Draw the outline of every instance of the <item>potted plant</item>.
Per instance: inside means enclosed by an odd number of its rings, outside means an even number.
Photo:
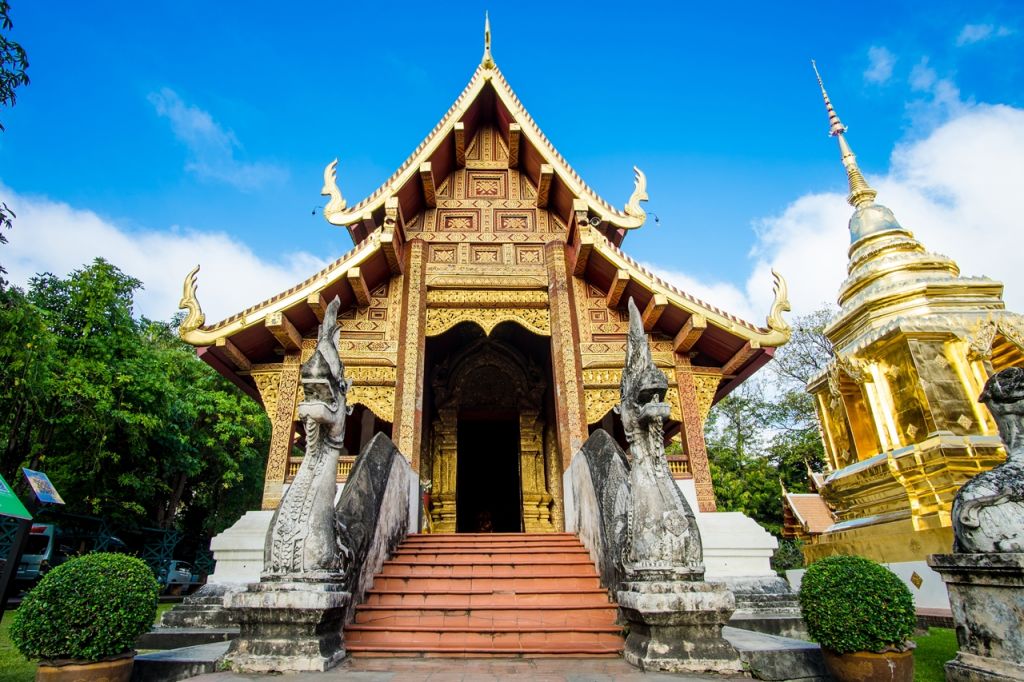
[[[830,556],[813,563],[807,570],[802,581],[799,596],[802,614],[810,636],[821,646],[827,669],[836,680],[853,682],[862,680],[904,682],[913,682],[913,642],[908,639],[915,629],[916,619],[912,596],[904,583],[887,568],[867,558],[856,556]]]
[[[39,659],[36,681],[61,682],[93,679],[117,682],[130,680],[135,651],[133,647],[136,639],[151,627],[155,617],[159,588],[151,569],[139,559],[124,554],[94,553],[72,559],[52,569],[24,599],[15,614],[10,632],[11,641],[26,658]]]

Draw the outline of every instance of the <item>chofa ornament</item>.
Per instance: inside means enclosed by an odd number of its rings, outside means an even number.
[[[337,350],[339,298],[335,297],[327,307],[313,354],[301,367],[300,378],[304,400],[298,404],[298,414],[306,431],[306,451],[301,466],[274,516],[267,542],[264,579],[291,579],[336,577],[340,580],[348,572],[352,552],[343,540],[345,530],[338,520],[334,505],[338,460],[343,444],[346,418],[353,410],[346,401],[351,382],[344,375],[344,366]]]
[[[994,417],[1007,452],[1006,462],[969,480],[958,492],[953,502],[954,552],[965,553],[1010,552],[1024,552],[1024,368],[1012,367],[997,373],[988,380],[978,400],[986,405]]]

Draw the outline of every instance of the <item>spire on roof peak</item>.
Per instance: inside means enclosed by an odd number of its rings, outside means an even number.
[[[841,122],[830,100],[815,62],[811,60],[823,97],[829,117],[830,125],[830,136],[837,137],[841,155],[841,159],[848,176],[850,193],[846,200],[853,206],[859,208],[872,205],[877,192],[869,186],[856,162],[856,158],[845,138],[847,127]]]
[[[481,66],[486,69],[493,69],[496,65],[491,54],[491,34],[488,11],[485,11],[484,49],[484,53],[482,59]]]

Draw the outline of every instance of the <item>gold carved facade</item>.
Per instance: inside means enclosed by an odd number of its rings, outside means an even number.
[[[840,294],[841,312],[825,331],[835,345],[835,359],[808,387],[815,400],[830,475],[820,493],[835,514],[838,523],[804,549],[808,561],[837,552],[862,554],[885,562],[919,560],[927,553],[948,552],[952,537],[950,513],[954,494],[967,479],[1005,459],[993,420],[977,398],[990,374],[1023,359],[1020,337],[1014,337],[1020,316],[1002,310],[1001,285],[983,278],[963,279],[952,260],[926,252],[910,233],[897,227],[862,238],[851,247],[850,274]]]

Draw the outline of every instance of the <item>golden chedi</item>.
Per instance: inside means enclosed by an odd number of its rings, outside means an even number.
[[[989,375],[1024,360],[1024,318],[1005,310],[1001,283],[985,277],[962,277],[954,260],[928,251],[900,224],[891,210],[874,202],[876,191],[868,185],[846,140],[846,131],[821,85],[833,136],[837,138],[849,182],[849,203],[856,209],[849,223],[851,238],[847,277],[839,290],[839,311],[824,331],[836,353],[826,370],[807,385],[814,397],[830,472],[819,492],[835,514],[836,523],[804,547],[807,562],[832,554],[860,554],[888,564],[917,590],[918,606],[944,606],[945,590],[923,561],[927,554],[948,552],[952,544],[951,507],[955,491],[972,476],[1001,462],[1005,456],[992,418],[977,399]]]

